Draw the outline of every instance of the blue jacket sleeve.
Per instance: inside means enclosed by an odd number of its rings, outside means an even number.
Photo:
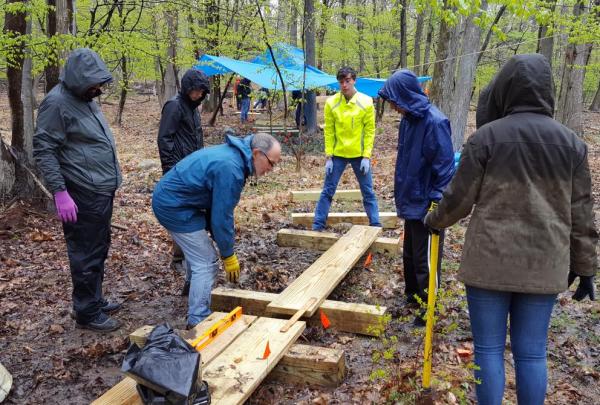
[[[454,153],[452,145],[450,124],[447,119],[429,126],[429,131],[427,131],[423,149],[424,157],[431,166],[431,177],[428,197],[430,201],[439,201],[442,197],[442,193],[452,178],[455,172],[454,157]]]
[[[234,222],[234,210],[238,203],[245,183],[244,176],[242,172],[237,173],[240,169],[232,164],[227,167],[223,167],[213,179],[211,214],[211,229],[213,237],[218,247],[222,257],[230,257],[234,252],[235,233]]]

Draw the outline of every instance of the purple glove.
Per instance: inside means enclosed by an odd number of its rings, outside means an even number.
[[[57,210],[57,214],[61,220],[61,221],[65,223],[70,222],[77,223],[77,213],[78,209],[74,201],[69,194],[67,190],[63,190],[61,191],[57,191],[54,195],[55,203]]]
[[[326,174],[328,175],[332,173],[333,171],[333,163],[332,158],[328,158],[325,165]]]

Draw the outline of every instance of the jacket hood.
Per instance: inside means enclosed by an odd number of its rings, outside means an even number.
[[[244,160],[247,176],[254,174],[254,168],[252,156],[252,152],[251,143],[254,135],[249,135],[244,138],[240,138],[232,135],[226,135],[225,139],[227,144],[238,149],[240,152]]]
[[[424,93],[416,75],[411,70],[403,69],[394,73],[391,77],[387,79],[383,87],[378,91],[379,96],[388,101],[392,102],[405,111],[411,116],[417,118],[422,118],[429,109],[431,105],[428,98]]]
[[[476,117],[476,123],[477,129],[485,124],[511,114],[527,112],[542,114],[552,117],[554,110],[554,91],[550,65],[545,57],[540,54],[523,54],[513,56],[501,69],[486,88],[481,92],[478,102]]]
[[[74,93],[77,97],[82,97],[90,87],[112,81],[112,77],[105,64],[96,52],[87,48],[80,48],[73,51],[69,56],[60,79],[68,89]]]
[[[194,69],[189,69],[183,76],[181,82],[181,86],[180,93],[183,98],[192,105],[196,106],[200,105],[206,96],[210,92],[210,88],[208,76],[204,73],[198,70]],[[188,94],[191,90],[204,90],[204,96],[199,99],[200,100],[193,101],[189,99]]]

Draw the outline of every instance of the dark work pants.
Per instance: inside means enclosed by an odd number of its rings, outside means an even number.
[[[111,222],[113,203],[113,197],[71,187],[68,191],[78,207],[77,223],[63,223],[63,229],[69,258],[73,287],[72,299],[77,321],[81,323],[87,323],[94,319],[100,311],[100,301],[103,297],[102,286],[104,275],[104,263],[108,253],[111,239]]]
[[[405,286],[405,292],[407,299],[412,300],[416,294],[425,302],[427,302],[427,292],[429,281],[429,232],[421,220],[410,220],[406,219],[404,224],[403,259]],[[443,250],[444,232],[441,231],[439,241],[438,264],[438,285],[439,287],[441,272],[441,265]]]

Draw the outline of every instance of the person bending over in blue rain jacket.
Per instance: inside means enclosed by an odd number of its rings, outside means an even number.
[[[218,257],[207,229],[209,229],[222,257],[227,280],[231,282],[238,282],[240,274],[240,266],[234,250],[234,209],[238,203],[247,178],[252,175],[259,177],[271,171],[280,160],[281,147],[278,141],[270,135],[258,133],[241,139],[230,135],[226,135],[226,143],[202,149],[189,155],[171,168],[157,184],[153,193],[152,208],[160,224],[168,230],[174,241],[183,249],[190,285],[188,304],[188,327],[194,326],[210,315],[210,304],[211,292],[218,265],[216,261]]]
[[[415,74],[408,70],[401,70],[391,75],[378,94],[403,116],[399,128],[398,147],[395,171],[394,197],[398,217],[404,219],[403,261],[405,284],[405,294],[407,303],[415,303],[418,297],[426,303],[429,278],[428,247],[429,231],[423,221],[429,207],[440,200],[444,189],[450,181],[455,171],[451,132],[449,120],[432,104],[424,93]],[[442,231],[440,238],[438,271],[441,267],[441,262],[444,236]],[[424,327],[423,310],[415,317],[415,325]]]

